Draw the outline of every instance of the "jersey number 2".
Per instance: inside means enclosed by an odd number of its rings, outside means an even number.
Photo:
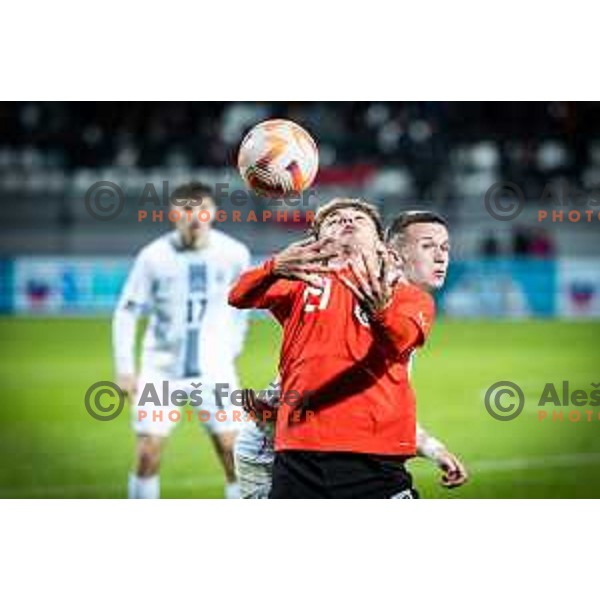
[[[304,292],[304,304],[305,302],[304,311],[307,312],[312,312],[324,310],[328,307],[331,294],[331,280],[325,278],[325,288],[307,287]]]

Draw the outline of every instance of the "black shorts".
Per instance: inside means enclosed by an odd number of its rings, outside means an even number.
[[[419,496],[412,486],[412,477],[405,467],[405,458],[345,452],[326,452],[297,450],[277,452],[274,460],[272,488],[269,497],[274,499],[293,498],[362,498],[367,499],[384,498],[412,499]]]

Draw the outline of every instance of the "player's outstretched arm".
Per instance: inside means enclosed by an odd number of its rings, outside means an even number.
[[[282,278],[303,281],[314,287],[322,287],[321,279],[318,274],[332,271],[327,265],[327,261],[338,256],[338,251],[334,249],[334,241],[330,238],[324,238],[317,241],[310,239],[294,243],[281,252],[275,255],[273,259],[273,270],[275,275]]]
[[[360,252],[358,258],[351,259],[349,266],[354,278],[354,282],[345,276],[339,276],[346,286],[350,288],[359,301],[363,309],[371,317],[385,310],[392,300],[393,288],[390,281],[389,272],[393,264],[391,255],[382,244],[377,250],[375,255],[370,255]]]
[[[261,265],[250,269],[241,274],[230,290],[228,298],[229,305],[239,309],[258,308],[269,308],[271,300],[269,296],[269,292],[278,281],[273,269],[273,259],[271,258]]]
[[[430,435],[417,423],[417,454],[435,463],[442,472],[442,476],[440,482],[444,487],[451,488],[460,486],[467,482],[468,478],[468,473],[465,467],[457,457],[453,453],[449,452],[445,445],[434,437]]]
[[[363,253],[349,264],[354,280],[340,274],[340,279],[354,294],[373,325],[374,332],[384,336],[391,345],[395,354],[401,354],[418,345],[424,338],[423,332],[414,319],[407,313],[416,311],[414,306],[409,312],[394,304],[394,287],[389,274],[394,264],[393,258],[385,248],[381,247],[377,253],[377,257],[368,257]],[[406,300],[411,304],[412,298]]]
[[[258,394],[251,388],[244,388],[242,391],[242,407],[246,413],[254,415],[258,425],[269,423],[274,423],[277,419],[277,400],[267,399],[264,395]]]
[[[329,270],[324,263],[329,259],[338,255],[336,251],[326,250],[331,241],[325,240],[314,242],[302,242],[293,244],[261,265],[242,274],[229,292],[229,304],[237,308],[271,308],[273,303],[277,301],[283,290],[276,288],[276,284],[281,280],[300,280],[314,286],[322,286],[317,273]]]

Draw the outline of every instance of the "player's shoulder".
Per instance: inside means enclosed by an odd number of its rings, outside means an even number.
[[[422,333],[422,339],[418,346],[422,345],[425,339],[428,337],[436,317],[436,312],[434,299],[430,293],[415,285],[405,282],[396,284],[394,292],[394,300],[396,309],[399,313],[409,317],[418,325]]]
[[[225,256],[235,260],[244,260],[248,259],[250,255],[250,251],[247,245],[230,235],[216,228],[211,230],[211,234],[216,248],[225,253]]]
[[[417,304],[431,311],[435,311],[435,302],[432,295],[418,286],[408,282],[401,282],[396,284],[394,291],[394,294],[398,301]]]
[[[149,262],[158,261],[164,258],[166,254],[174,248],[175,238],[174,236],[175,232],[169,232],[156,238],[139,249],[136,258],[144,262]]]

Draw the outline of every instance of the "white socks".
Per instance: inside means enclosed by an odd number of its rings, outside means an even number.
[[[227,483],[225,487],[225,499],[240,499],[240,490],[238,481],[231,483]]]
[[[133,473],[130,473],[128,483],[128,498],[133,499],[160,499],[160,479],[159,475],[148,477],[139,477]]]
[[[131,499],[160,499],[160,479],[159,475],[148,477],[139,477],[133,473],[130,473],[128,483],[128,497]],[[227,483],[225,487],[225,499],[240,499],[240,493],[239,484],[236,482],[232,483]]]

